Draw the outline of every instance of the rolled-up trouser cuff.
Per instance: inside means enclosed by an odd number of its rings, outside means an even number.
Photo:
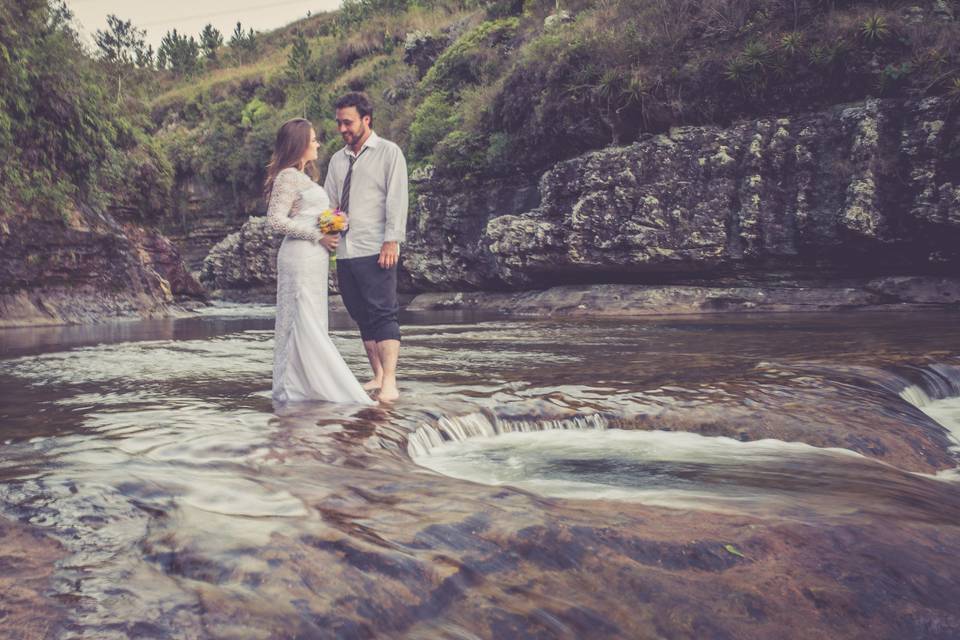
[[[378,264],[378,255],[339,260],[337,265],[342,299],[348,311],[360,329],[362,340],[367,341],[400,340],[400,332],[398,319],[399,307],[397,296],[397,266],[382,270]]]
[[[394,340],[401,341],[401,336],[398,322],[393,322],[374,328],[368,328],[360,327],[361,336],[364,341],[372,341],[379,342],[387,340]]]

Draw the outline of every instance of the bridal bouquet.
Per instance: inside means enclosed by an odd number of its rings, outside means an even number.
[[[346,215],[338,209],[327,209],[321,213],[318,219],[318,224],[322,233],[327,234],[339,233],[347,229],[348,223]]]

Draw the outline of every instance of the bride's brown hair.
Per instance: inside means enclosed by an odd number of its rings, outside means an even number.
[[[271,194],[274,181],[277,175],[286,168],[295,167],[309,173],[313,178],[316,171],[313,160],[301,167],[301,160],[311,141],[311,132],[314,128],[311,122],[303,118],[295,118],[285,122],[278,131],[271,159],[266,168],[267,174],[264,184],[263,195],[268,203]]]

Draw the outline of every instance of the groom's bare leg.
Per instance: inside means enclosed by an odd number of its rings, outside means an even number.
[[[382,367],[382,384],[379,399],[382,402],[390,402],[399,398],[399,393],[396,381],[396,371],[399,353],[400,344],[400,340],[384,340],[376,343],[379,353],[379,357]]]
[[[371,340],[362,342],[365,348],[370,365],[374,375],[373,379],[363,385],[363,388],[368,391],[376,390],[381,388],[383,380],[383,369],[380,352],[376,341]]]

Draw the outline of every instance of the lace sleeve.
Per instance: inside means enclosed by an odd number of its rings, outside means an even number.
[[[299,172],[295,169],[289,168],[283,170],[276,176],[271,193],[266,216],[269,225],[275,232],[282,233],[290,237],[307,240],[318,241],[322,238],[319,229],[304,228],[289,217],[301,189]]]

